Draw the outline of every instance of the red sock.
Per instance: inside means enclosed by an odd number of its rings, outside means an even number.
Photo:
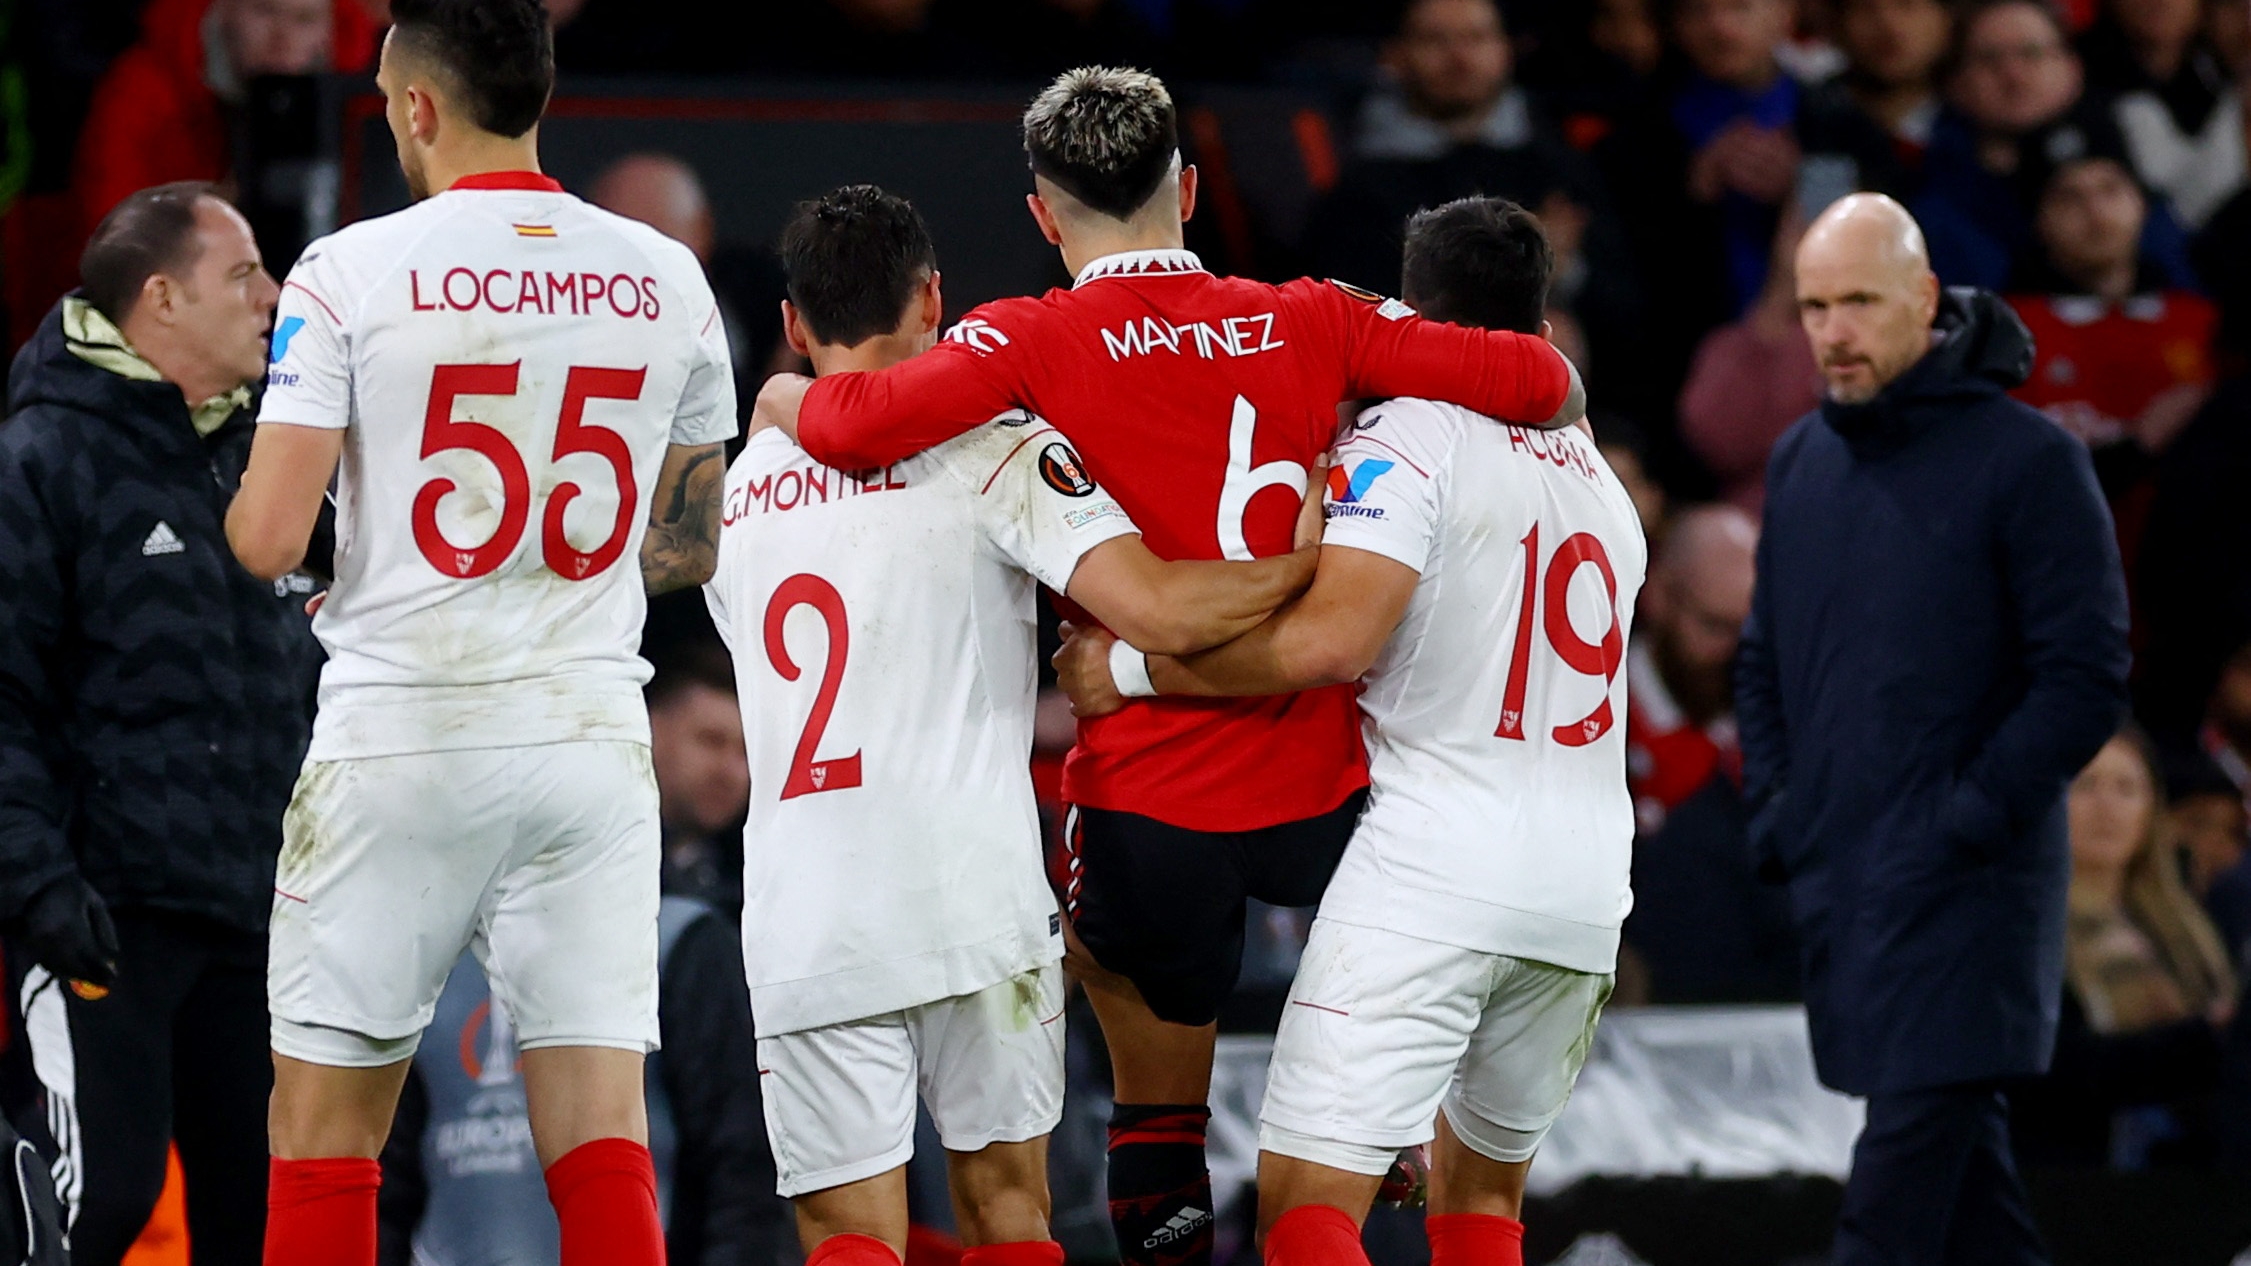
[[[603,1138],[579,1145],[548,1167],[545,1176],[551,1203],[557,1212],[561,1234],[561,1266],[665,1266],[665,1244],[656,1200],[653,1161],[645,1146],[623,1138]]]
[[[349,1157],[295,1160],[271,1159],[269,1169],[268,1212],[263,1254],[264,1266],[375,1266],[377,1252],[376,1211],[381,1172],[377,1160]]]
[[[1296,1207],[1283,1214],[1267,1231],[1263,1254],[1266,1266],[1370,1266],[1362,1241],[1360,1228],[1346,1212],[1333,1206],[1313,1204]]]
[[[806,1266],[900,1266],[901,1258],[882,1239],[857,1233],[841,1233],[824,1238],[806,1257]]]
[[[1063,1248],[1058,1242],[1048,1240],[1013,1242],[973,1247],[963,1250],[960,1266],[1064,1266],[1065,1256]]]
[[[1432,1251],[1432,1266],[1523,1266],[1522,1240],[1524,1228],[1520,1221],[1496,1215],[1455,1214],[1427,1216],[1425,1220],[1426,1235]]]

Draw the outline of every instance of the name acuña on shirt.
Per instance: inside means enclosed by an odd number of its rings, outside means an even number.
[[[817,466],[806,469],[794,468],[748,480],[744,485],[729,492],[723,505],[722,526],[730,526],[754,512],[777,513],[856,496],[908,489],[909,483],[891,467],[859,472],[845,472]]]
[[[531,313],[578,316],[599,315],[605,311],[622,319],[658,320],[662,310],[655,277],[591,272],[564,272],[456,267],[448,270],[426,286],[417,270],[409,270],[411,304],[414,312],[487,310],[501,314]]]
[[[1565,439],[1561,433],[1551,436],[1545,431],[1523,427],[1509,427],[1510,451],[1524,453],[1536,459],[1547,461],[1559,467],[1573,471],[1594,482],[1600,482],[1600,478],[1582,447]]]

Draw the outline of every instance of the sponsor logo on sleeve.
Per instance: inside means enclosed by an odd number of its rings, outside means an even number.
[[[1366,458],[1351,466],[1341,464],[1331,468],[1328,479],[1329,498],[1325,513],[1328,519],[1351,518],[1381,519],[1386,516],[1383,507],[1362,505],[1364,497],[1380,477],[1394,468],[1395,462],[1375,458]]]
[[[1038,467],[1041,478],[1054,491],[1069,497],[1086,497],[1092,495],[1095,489],[1076,453],[1067,444],[1056,442],[1046,445],[1039,454]]]
[[[965,344],[980,354],[989,354],[1009,345],[1011,341],[1007,335],[984,319],[971,316],[964,319],[946,332],[944,338],[948,341]]]
[[[271,335],[269,365],[267,383],[269,387],[288,387],[298,385],[300,375],[280,368],[293,341],[306,325],[305,317],[285,316],[280,319]]]

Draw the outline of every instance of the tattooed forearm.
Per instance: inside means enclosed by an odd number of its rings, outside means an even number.
[[[668,452],[652,504],[650,522],[640,554],[646,591],[652,595],[703,584],[715,569],[725,468],[720,444],[690,448],[675,447]]]

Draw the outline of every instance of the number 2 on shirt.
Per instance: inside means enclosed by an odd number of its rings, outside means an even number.
[[[514,396],[518,391],[521,361],[504,364],[447,364],[434,368],[420,451],[424,460],[447,450],[469,450],[488,460],[500,477],[502,497],[499,524],[483,544],[464,548],[447,539],[437,523],[438,502],[458,487],[451,478],[435,477],[419,488],[412,507],[411,530],[420,552],[441,574],[470,580],[493,572],[512,555],[528,524],[532,493],[524,457],[504,433],[484,423],[453,420],[454,402],[461,396]],[[646,379],[646,369],[571,367],[569,371],[551,461],[582,452],[599,456],[614,469],[619,501],[609,535],[591,551],[579,552],[564,538],[563,517],[571,501],[585,491],[577,482],[558,482],[548,499],[541,524],[542,560],[549,569],[568,581],[584,581],[605,572],[622,557],[639,503],[630,449],[617,431],[583,423],[588,400],[638,401]]]
[[[763,622],[764,642],[769,661],[785,681],[796,682],[803,671],[789,653],[785,635],[785,619],[797,606],[811,606],[821,617],[827,632],[827,656],[811,712],[797,744],[779,799],[786,800],[808,794],[862,786],[862,756],[858,750],[847,756],[825,760],[815,758],[833,711],[849,653],[849,631],[842,595],[826,580],[805,572],[786,578],[776,589],[766,609]]]
[[[1624,659],[1624,641],[1616,611],[1618,587],[1611,559],[1599,539],[1583,531],[1564,540],[1550,560],[1542,583],[1539,562],[1539,525],[1535,523],[1523,540],[1526,574],[1496,737],[1524,741],[1524,711],[1533,646],[1533,626],[1544,603],[1544,618],[1538,620],[1547,642],[1567,666],[1584,675],[1603,677],[1605,693],[1599,705],[1585,717],[1552,728],[1550,737],[1563,746],[1591,745],[1615,724],[1608,690]],[[1595,565],[1604,583],[1611,621],[1599,644],[1586,642],[1571,624],[1567,606],[1569,587],[1580,567]]]

